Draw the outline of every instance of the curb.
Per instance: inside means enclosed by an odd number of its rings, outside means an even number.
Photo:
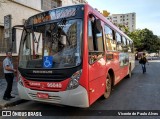
[[[7,108],[5,107],[13,106],[23,103],[27,102],[29,100],[25,100],[18,98],[17,100],[10,102],[5,103],[3,106],[3,104],[1,105],[0,103],[0,109]]]

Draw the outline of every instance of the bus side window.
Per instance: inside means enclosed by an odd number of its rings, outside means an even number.
[[[122,37],[123,42],[123,46],[124,46],[128,45],[126,44],[126,40],[125,37]]]
[[[90,16],[89,14],[88,27],[88,42],[89,56],[89,60],[90,64],[94,62],[98,59],[102,57],[104,53],[104,44],[102,34],[102,30],[101,21],[91,14]]]
[[[128,52],[128,50],[127,41],[125,37],[122,37],[123,43],[122,47],[123,45],[123,50],[124,52]]]
[[[128,52],[131,52],[131,49],[130,42],[127,38],[126,40],[127,40]]]
[[[122,51],[122,42],[120,34],[116,32],[116,37],[117,45],[117,49],[118,51]]]
[[[134,53],[134,45],[132,41],[130,41],[131,52]]]
[[[113,36],[114,32],[111,28],[106,25],[105,26],[105,34],[106,40],[107,50],[116,50],[115,37],[115,36],[114,34]]]
[[[112,31],[113,37],[113,43],[114,45],[113,50],[116,51],[116,33],[113,29]]]
[[[93,40],[92,30],[92,26],[91,21],[88,21],[88,47],[89,51],[94,51]]]

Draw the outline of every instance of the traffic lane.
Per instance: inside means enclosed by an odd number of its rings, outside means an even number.
[[[128,79],[126,78],[120,82],[117,86],[115,86],[109,99],[107,100],[101,100],[97,101],[94,105],[91,106],[92,109],[107,110],[159,110],[160,108],[160,84],[160,61],[159,60],[155,61],[149,62],[149,65],[146,65],[147,71],[144,75],[142,72],[142,70],[141,65],[140,65],[137,63],[132,75],[132,78]],[[104,105],[106,106],[101,106]]]
[[[160,102],[159,100],[160,98],[159,92],[160,90],[159,86],[160,82],[160,78],[159,80],[160,75],[159,71],[160,63],[159,61],[150,62],[150,65],[147,65],[147,72],[146,74],[142,74],[142,70],[140,65],[137,64],[137,66],[134,70],[133,73],[132,78],[128,79],[127,78],[121,81],[114,89],[109,99],[107,100],[101,98],[96,101],[91,107],[86,109],[87,110],[99,110],[97,111],[106,110],[159,110],[160,108],[159,106]],[[66,106],[58,105],[52,105],[44,103],[40,103],[32,101],[29,102],[24,104],[9,108],[9,109],[32,110],[42,110],[44,109],[53,110],[53,113],[58,110],[60,111],[63,109],[69,110],[73,110],[73,114],[74,115],[74,113],[80,113],[81,110],[76,110],[80,108]],[[91,111],[89,115],[95,118],[96,118],[96,116],[92,116],[92,112]],[[71,116],[71,118],[79,117],[79,116]]]
[[[94,105],[90,106],[95,109],[114,110],[160,110],[160,86],[160,61],[158,60],[156,61],[149,62],[149,65],[146,65],[147,71],[144,75],[142,72],[142,70],[141,65],[140,65],[137,63],[132,75],[132,78],[128,79],[126,78],[123,80],[116,86],[115,87],[109,99],[107,100],[103,100],[97,101]],[[101,105],[105,105],[106,106],[101,106]]]

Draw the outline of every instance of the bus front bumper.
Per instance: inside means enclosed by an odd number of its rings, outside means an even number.
[[[18,83],[18,89],[19,95],[21,99],[32,100],[44,102],[53,103],[59,104],[72,106],[79,107],[89,107],[89,102],[87,90],[84,87],[80,86],[79,86],[75,89],[63,91],[57,92],[42,91],[34,90],[29,89],[24,87]],[[38,98],[37,95],[39,93],[46,94],[48,95],[48,99]]]

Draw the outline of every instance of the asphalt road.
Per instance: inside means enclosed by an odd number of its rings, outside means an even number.
[[[135,111],[137,114],[140,110],[144,110],[141,112],[145,112],[151,111],[155,112],[154,110],[158,111],[159,116],[160,114],[160,60],[153,60],[148,63],[150,64],[145,67],[147,67],[147,71],[144,75],[142,72],[141,66],[137,63],[132,75],[132,78],[128,79],[126,78],[121,81],[118,85],[116,85],[112,91],[110,98],[106,100],[101,98],[96,101],[90,108],[82,109],[74,107],[65,106],[59,105],[54,105],[43,103],[31,101],[17,105],[13,107],[9,107],[5,109],[10,110],[27,110],[31,111],[32,110],[36,111],[43,110],[47,110],[54,115],[56,115],[57,114],[61,116],[47,117],[40,117],[43,118],[53,118],[58,119],[56,118],[75,119],[83,118],[95,119],[99,118],[110,119],[160,119],[160,117],[158,116],[108,116],[106,117],[107,110],[112,112],[110,113],[116,113],[125,111],[129,110],[133,110],[131,112]],[[36,118],[38,117],[18,117],[18,119],[25,119]],[[69,113],[66,117],[64,111],[68,111]],[[2,117],[2,119],[8,119],[8,117]],[[17,119],[17,117],[12,117],[13,119]],[[90,115],[88,116],[83,116],[85,115]],[[114,111],[114,110],[118,110],[119,111]]]

